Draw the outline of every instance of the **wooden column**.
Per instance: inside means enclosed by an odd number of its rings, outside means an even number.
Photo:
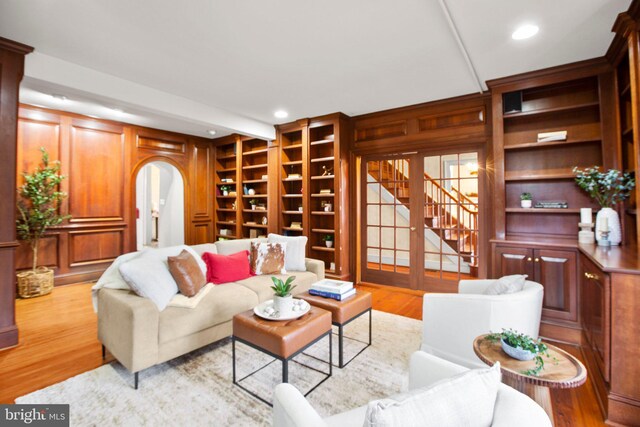
[[[19,86],[24,70],[24,56],[31,52],[33,48],[0,37],[0,178],[2,182],[0,189],[0,219],[0,286],[0,349],[14,346],[18,344],[18,332],[15,322],[15,249],[18,245],[16,238],[16,152],[18,105]]]

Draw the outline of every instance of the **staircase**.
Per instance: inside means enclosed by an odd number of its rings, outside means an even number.
[[[424,221],[426,230],[431,230],[444,245],[461,257],[465,264],[467,264],[471,275],[477,276],[478,262],[478,204],[453,186],[448,190],[426,173],[424,173],[425,190],[424,195]],[[409,160],[404,160],[398,163],[398,167],[394,167],[394,160],[379,162],[370,162],[368,172],[371,178],[377,182],[400,203],[409,210],[409,182],[408,175]],[[443,249],[443,253],[450,252]]]

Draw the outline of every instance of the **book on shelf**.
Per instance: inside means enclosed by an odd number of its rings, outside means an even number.
[[[320,194],[331,194],[332,192],[332,190],[330,189],[320,189]]]
[[[298,179],[302,178],[302,176],[301,174],[293,173],[295,174],[290,174],[284,179],[289,180]]]
[[[297,228],[301,229],[302,227],[302,223],[300,222],[291,222],[290,228]]]
[[[268,175],[262,175],[261,178],[263,180],[268,180]]]
[[[353,282],[344,281],[331,279],[324,279],[311,285],[311,289],[319,291],[332,293],[337,294],[343,294],[352,290],[353,289]]]
[[[535,203],[534,207],[537,208],[553,208],[564,209],[568,208],[568,203],[565,201],[540,201],[536,203]]]
[[[342,294],[338,294],[329,292],[321,291],[312,288],[308,291],[310,295],[320,296],[326,298],[330,298],[338,301],[342,301],[356,294],[356,289],[354,288]]]
[[[220,182],[225,183],[232,183],[234,182],[232,178],[224,178],[220,180],[222,181]]]
[[[550,132],[538,133],[537,138],[537,142],[541,142],[562,141],[566,141],[567,139],[567,131],[553,131],[555,132]]]

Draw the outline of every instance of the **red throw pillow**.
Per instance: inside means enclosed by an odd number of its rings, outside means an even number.
[[[240,252],[229,255],[214,254],[209,252],[205,252],[202,257],[207,267],[207,281],[216,284],[221,284],[235,281],[245,279],[252,276],[250,271],[249,258],[249,251],[245,250]]]

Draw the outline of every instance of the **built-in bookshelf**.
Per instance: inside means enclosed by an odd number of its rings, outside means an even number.
[[[241,140],[242,147],[241,154],[241,192],[240,205],[242,205],[240,235],[244,238],[266,237],[269,224],[268,211],[269,198],[268,193],[268,156],[269,150],[267,141],[259,139],[245,138]]]
[[[304,162],[306,155],[306,136],[304,127],[296,123],[284,128],[279,136],[280,154],[279,170],[280,188],[280,226],[282,235],[297,236],[304,235],[307,224],[304,199],[306,168]]]
[[[345,279],[349,277],[348,241],[340,236],[348,236],[348,186],[347,151],[349,134],[347,121],[343,115],[335,114],[327,116],[294,122],[277,127],[280,156],[279,168],[280,174],[279,200],[280,204],[280,223],[279,228],[282,234],[294,236],[303,235],[308,237],[307,256],[325,262],[325,272],[328,277]],[[327,240],[332,242],[328,247]]]
[[[573,167],[601,166],[603,162],[598,77],[594,76],[574,80],[527,88],[502,94],[500,96],[521,98],[520,106],[514,111],[503,111],[500,116],[502,131],[500,140],[504,151],[504,187],[505,191],[504,210],[505,219],[504,228],[506,236],[577,238],[580,207],[592,207],[596,212],[598,207],[588,195],[577,187],[574,180]],[[542,201],[561,200],[568,202],[568,209],[520,208],[520,195],[525,192],[533,194],[533,204]],[[538,142],[538,133],[567,131],[566,140]]]
[[[239,159],[237,151],[240,141],[233,137],[226,138],[216,146],[215,181],[215,236],[216,240],[237,239],[239,235],[239,220],[240,216],[238,210],[239,192]]]

